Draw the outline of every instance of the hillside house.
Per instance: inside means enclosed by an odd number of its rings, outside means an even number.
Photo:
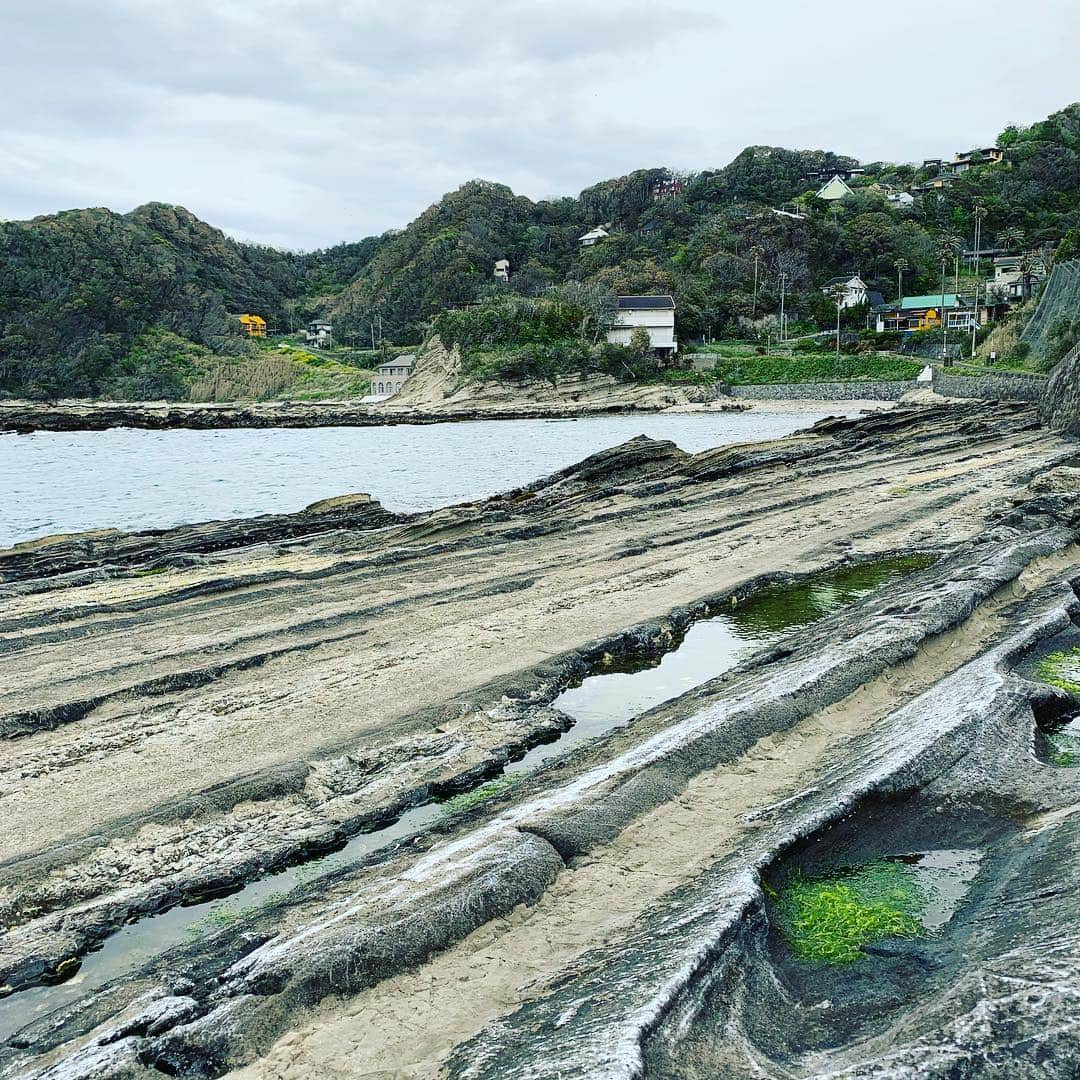
[[[876,310],[876,328],[878,332],[906,332],[940,328],[943,311],[949,329],[971,330],[977,317],[974,307],[966,303],[956,294],[938,294],[905,297],[899,304],[886,305]]]
[[[943,173],[914,187],[913,191],[917,193],[939,192],[951,185],[955,178],[953,174],[947,173]]]
[[[856,274],[845,274],[831,279],[823,285],[821,291],[832,299],[835,299],[834,290],[842,290],[841,308],[849,308],[868,302],[868,285]]]
[[[890,207],[901,209],[905,209],[911,207],[915,201],[914,195],[904,191],[887,194],[886,201]]]
[[[964,153],[957,153],[952,161],[944,164],[944,168],[948,170],[955,175],[959,175],[976,166],[999,164],[1004,160],[1004,151],[996,146],[987,148],[977,149]]]
[[[579,237],[579,243],[581,247],[586,247],[593,246],[609,236],[609,233],[601,227],[597,227]]]
[[[399,392],[412,373],[415,363],[415,354],[404,354],[391,361],[377,366],[375,377],[372,381],[372,395],[381,398],[389,397]]]
[[[330,348],[333,343],[332,325],[329,321],[316,320],[309,323],[305,335],[305,343],[315,348]]]
[[[493,270],[493,277],[504,282],[508,282],[510,275],[510,261],[504,258],[496,261]]]
[[[679,176],[672,176],[655,182],[650,189],[652,201],[659,201],[665,198],[673,197],[683,193],[686,186],[686,178]]]
[[[826,201],[837,201],[853,194],[853,190],[839,174],[836,174],[816,192],[817,197]]]
[[[654,352],[672,357],[678,349],[675,334],[675,301],[670,295],[649,296],[619,296],[617,302],[616,324],[607,332],[607,339],[610,343],[629,345],[635,328],[643,328],[648,332],[651,346]]]
[[[1007,302],[1021,302],[1030,297],[1035,285],[1046,278],[1046,270],[1042,261],[1034,259],[1030,261],[1025,272],[1024,266],[1025,260],[1023,256],[1005,255],[993,258],[993,277],[987,281],[987,289],[994,295]]]
[[[822,183],[828,181],[834,177],[838,177],[845,182],[850,180],[854,177],[864,175],[866,170],[861,167],[845,168],[835,168],[829,169],[820,169],[812,170],[802,176],[800,180],[806,183]]]
[[[243,314],[239,316],[239,321],[245,333],[250,337],[254,337],[265,338],[267,333],[267,323],[261,316],[249,314]]]

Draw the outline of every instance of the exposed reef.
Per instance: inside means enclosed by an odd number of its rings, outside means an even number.
[[[0,1077],[293,1077],[370,1074],[471,1077],[958,1076],[1067,1077],[1077,1072],[1079,770],[1053,765],[1043,744],[1080,705],[1067,687],[1038,677],[1040,662],[1071,649],[1080,615],[1080,491],[1069,478],[1073,443],[1040,430],[1029,406],[964,404],[834,420],[778,442],[689,453],[640,437],[511,493],[430,513],[394,516],[360,497],[281,516],[148,533],[61,539],[0,557],[2,787],[11,828],[0,841],[0,978],[11,993],[0,1001]],[[559,695],[585,678],[640,670],[677,651],[693,626],[756,606],[765,632],[694,685],[579,740]],[[849,937],[837,965],[798,947],[778,900],[792,881],[828,881],[883,865],[873,888],[909,881],[904,920]]]

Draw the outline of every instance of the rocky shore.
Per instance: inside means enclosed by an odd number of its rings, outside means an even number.
[[[1,1077],[79,1078],[389,1076],[518,1077],[985,1076],[1072,1077],[1080,1065],[1078,772],[1047,757],[1043,734],[1078,705],[1037,676],[1036,659],[1080,644],[1080,500],[1072,441],[1041,431],[1031,406],[968,403],[829,420],[789,439],[691,454],[642,437],[498,498],[423,514],[394,516],[361,496],[317,505],[300,514],[26,546],[0,558],[0,722],[7,829],[0,840]],[[795,870],[812,876],[831,851],[916,859],[938,850],[976,852],[979,870],[937,930],[912,940],[889,939],[848,967],[809,969],[795,961],[778,931],[772,898]],[[771,609],[768,637],[698,685],[585,739],[558,696],[585,677],[647,670],[680,647],[693,627],[816,572],[900,554],[926,556],[908,575],[829,609],[808,631],[784,622],[799,593]]]
[[[188,429],[200,430],[250,428],[309,428],[335,426],[379,426],[404,423],[431,424],[450,421],[561,418],[654,411],[669,407],[663,404],[651,406],[616,400],[585,405],[567,404],[549,406],[525,403],[444,411],[367,406],[354,402],[322,402],[194,403],[62,403],[51,405],[28,403],[0,403],[0,432],[26,434],[38,431],[94,431],[120,427],[153,430]],[[733,403],[730,407],[736,411],[744,407]]]

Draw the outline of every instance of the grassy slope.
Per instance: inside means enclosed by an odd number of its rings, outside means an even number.
[[[852,354],[841,353],[839,358],[832,352],[763,356],[757,354],[753,346],[742,343],[724,343],[707,350],[716,354],[714,377],[719,381],[732,384],[755,384],[879,380],[910,380],[915,378],[924,365],[894,354],[884,353]]]

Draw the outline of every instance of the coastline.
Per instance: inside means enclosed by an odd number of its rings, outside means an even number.
[[[744,401],[722,398],[707,402],[669,401],[644,402],[620,400],[575,404],[533,403],[446,409],[373,406],[344,401],[303,403],[287,402],[213,403],[64,401],[46,404],[27,402],[0,403],[0,434],[97,431],[119,428],[150,430],[208,430],[422,425],[489,420],[562,419],[641,414],[695,414],[717,412],[792,412],[834,407],[842,413],[890,409],[897,403],[870,399],[835,400],[827,399]]]
[[[12,992],[0,1006],[12,1061],[36,1075],[61,1075],[105,1047],[123,1076],[152,1059],[175,1075],[209,1075],[221,1060],[251,1079],[396,1070],[434,1076],[481,1038],[489,1077],[518,1075],[513,1055],[556,1052],[528,1024],[528,1006],[571,1017],[558,1031],[576,1056],[572,1076],[596,1075],[590,1024],[579,1022],[559,994],[593,969],[611,992],[585,994],[605,1006],[603,1033],[635,1031],[614,1005],[654,994],[660,973],[684,971],[683,947],[738,962],[764,955],[756,872],[851,811],[872,812],[874,786],[926,787],[1025,699],[1001,692],[995,665],[1068,626],[1060,580],[1075,573],[1077,505],[1066,440],[1033,427],[1031,406],[961,404],[827,420],[790,437],[687,454],[669,442],[637,437],[511,492],[430,512],[394,516],[363,496],[325,501],[293,514],[138,533],[73,537],[12,551],[1,563],[8,681],[0,700],[11,828],[0,846],[0,897],[9,927],[0,944],[0,978]],[[592,674],[649,668],[683,643],[688,627],[802,576],[915,553],[928,557],[927,570],[760,648],[739,665],[599,736],[559,749],[573,723],[558,695]],[[695,890],[708,918],[676,934],[652,933],[650,917]],[[1001,950],[986,940],[942,976],[976,979]],[[992,779],[996,796],[1029,779],[1011,742]],[[504,769],[547,744],[555,755],[500,785]],[[956,846],[951,817],[929,819],[935,845]],[[728,866],[743,885],[711,894],[708,874]],[[125,956],[124,934],[144,935],[151,960]],[[535,956],[536,991],[521,989],[520,956]],[[613,948],[613,963],[580,968],[577,955]],[[660,951],[637,968],[639,926]],[[413,992],[415,979],[454,986],[454,996]],[[750,937],[715,937],[718,913]],[[967,794],[963,774],[945,788],[945,801]],[[941,1017],[921,1005],[919,1020],[934,1032]],[[370,1015],[395,1017],[370,1038]],[[844,1004],[857,993],[838,984],[829,994]],[[153,938],[188,917],[175,938]],[[1039,805],[1059,806],[1044,783]],[[1028,740],[1030,718],[1009,728]],[[1037,927],[1025,939],[1040,958]]]
[[[222,1061],[246,1080],[327,1075],[520,1076],[522,1059],[568,1055],[565,1076],[592,1077],[614,1037],[637,1037],[636,1018],[661,982],[686,990],[686,951],[706,955],[717,977],[733,962],[770,972],[760,872],[781,876],[794,845],[811,845],[854,814],[884,850],[966,846],[967,821],[955,811],[912,815],[909,840],[874,819],[889,791],[929,790],[931,808],[977,796],[985,777],[997,799],[1057,812],[1072,790],[1025,764],[1039,688],[998,673],[1072,626],[1079,498],[1067,440],[1036,428],[1031,406],[963,403],[827,420],[787,438],[686,453],[670,442],[639,437],[502,495],[428,512],[394,516],[363,496],[323,501],[293,514],[138,533],[73,537],[26,547],[0,561],[7,684],[0,698],[10,828],[0,844],[0,900],[8,927],[0,942],[0,1032],[13,1067],[30,1076],[68,1076],[106,1051],[112,1076],[137,1076],[148,1059],[181,1076],[219,1075]],[[615,670],[647,671],[689,639],[687,630],[776,587],[800,589],[816,575],[916,555],[925,568],[759,648],[686,692],[576,743],[561,691]],[[937,967],[942,986],[981,980],[1014,943],[984,936]],[[1043,835],[1049,869],[1024,868],[1041,889],[1072,869],[1070,819],[1056,816]],[[983,879],[1008,882],[1002,861],[1031,850],[1002,829],[970,841],[1002,852]],[[1023,926],[1024,970],[1045,966],[1046,944],[1037,920]],[[866,985],[836,980],[828,991],[839,1013],[862,1002]],[[907,1011],[932,1035],[951,1019],[924,997]],[[971,909],[1015,919],[1016,905],[982,887]],[[1069,1016],[1073,979],[1064,977],[1056,1018]],[[710,1006],[694,1017],[700,1031],[726,1015]],[[798,999],[790,999],[791,1029],[805,1039]],[[598,1002],[584,1023],[566,999]],[[532,956],[533,985],[522,986],[520,956]],[[1017,1021],[1043,1023],[1044,998]],[[1064,897],[1058,927],[1075,913]],[[392,1018],[372,1034],[371,1015]]]

